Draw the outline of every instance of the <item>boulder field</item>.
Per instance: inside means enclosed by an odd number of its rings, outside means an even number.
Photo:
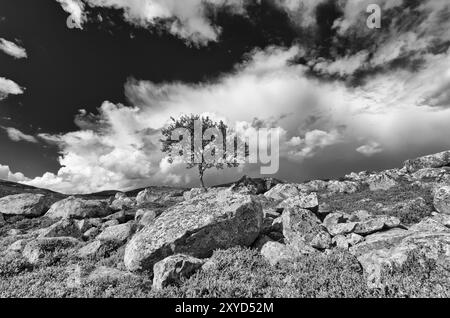
[[[113,280],[120,276],[148,275],[153,278],[153,288],[159,289],[178,284],[209,265],[208,258],[216,251],[240,246],[256,249],[271,266],[316,253],[326,254],[335,249],[343,249],[354,257],[367,275],[367,283],[370,288],[383,288],[382,276],[392,268],[403,265],[413,252],[418,263],[432,261],[443,268],[450,269],[450,151],[406,161],[404,167],[376,173],[363,172],[350,174],[338,181],[315,180],[300,184],[286,183],[273,179],[255,179],[244,177],[234,184],[204,190],[194,189],[183,191],[155,191],[150,188],[131,196],[121,192],[108,199],[89,199],[73,196],[55,202],[43,194],[23,193],[0,198],[0,229],[10,227],[19,219],[41,219],[42,228],[32,230],[11,228],[2,232],[2,239],[8,240],[9,246],[1,255],[20,255],[31,264],[40,264],[55,250],[71,250],[80,258],[104,257],[115,250],[123,248],[123,258],[117,268],[104,266],[84,272],[78,267],[71,268],[70,278],[71,286],[78,286],[82,282],[107,277]],[[421,197],[373,204],[371,198],[404,188],[418,189],[430,197],[426,199]],[[337,207],[336,198],[342,199],[362,193],[357,202]],[[372,209],[363,209],[366,204]]]

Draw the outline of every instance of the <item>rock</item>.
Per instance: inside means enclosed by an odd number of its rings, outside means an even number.
[[[367,220],[371,218],[372,216],[368,211],[364,210],[360,210],[353,212],[350,216],[349,221],[354,222],[366,221]]]
[[[101,230],[102,231],[112,226],[116,226],[120,224],[118,220],[114,219],[115,220],[110,220],[103,223],[100,228]]]
[[[39,237],[69,237],[80,238],[82,237],[82,233],[79,228],[78,224],[74,220],[70,219],[63,219],[47,228],[41,230]]]
[[[83,233],[82,238],[86,240],[90,240],[94,238],[100,233],[100,229],[95,227],[92,227],[92,228],[88,230]]]
[[[353,232],[355,228],[357,223],[355,222],[352,222],[348,223],[341,223],[332,225],[328,227],[327,228],[328,231],[332,236],[343,235]]]
[[[94,240],[94,241],[86,245],[78,250],[78,254],[80,258],[85,258],[106,257],[112,252],[116,250],[120,246],[119,242],[114,240],[110,241],[106,241]]]
[[[261,204],[251,196],[238,194],[225,190],[208,192],[192,199],[173,206],[168,209],[152,223],[136,234],[126,246],[124,259],[126,267],[131,271],[144,270],[151,270],[155,263],[173,254],[184,254],[201,258],[209,257],[215,249],[225,249],[237,246],[251,246],[258,236],[261,230],[263,214]]]
[[[319,207],[318,198],[316,193],[312,193],[308,194],[303,194],[292,197],[286,199],[277,206],[277,210],[281,210],[289,208],[294,208],[305,209],[309,210],[313,212],[317,212]]]
[[[331,238],[318,218],[311,211],[303,209],[289,208],[284,211],[282,215],[283,227],[283,235],[288,243],[299,250],[304,250],[306,246],[310,246],[321,249],[328,248],[331,244]]]
[[[45,256],[46,252],[51,252],[57,249],[65,249],[72,248],[78,245],[81,242],[72,237],[58,237],[54,238],[39,238],[31,241],[27,243],[23,250],[22,256],[31,264],[36,264]]]
[[[290,198],[302,195],[302,193],[299,189],[299,185],[295,184],[278,184],[270,190],[263,195],[267,198],[269,198],[281,201]]]
[[[450,215],[446,214],[443,214],[434,212],[432,215],[432,219],[449,228],[450,228]]]
[[[192,189],[183,193],[183,196],[185,200],[190,200],[206,192],[205,191],[203,188],[192,188]]]
[[[271,237],[264,235],[260,235],[253,245],[252,248],[257,250],[260,251],[261,251],[262,247],[268,242],[274,241],[270,238]]]
[[[135,200],[131,198],[129,198],[123,193],[117,193],[114,199],[110,205],[111,209],[116,211],[123,210],[128,210],[133,208],[136,204]]]
[[[305,184],[305,187],[309,190],[307,191],[320,192],[326,190],[328,186],[328,182],[327,181],[319,180],[314,180]]]
[[[0,226],[4,225],[5,223],[6,225],[6,222],[3,216],[4,215],[0,213]]]
[[[204,265],[205,261],[187,255],[177,254],[168,257],[158,262],[154,266],[153,271],[154,275],[153,282],[153,289],[157,290],[162,289],[168,286],[173,285],[181,285],[182,279],[186,279],[190,277]]]
[[[357,222],[356,227],[355,225],[354,233],[362,235],[367,235],[383,230],[391,229],[399,226],[401,222],[398,218],[394,217],[382,216],[378,216],[361,222]]]
[[[25,193],[21,194],[7,196],[0,199],[0,213],[7,215],[19,215],[27,217],[37,217],[41,216],[48,210],[49,206],[49,202],[44,195],[40,194]]]
[[[344,235],[339,235],[335,236],[332,240],[333,245],[336,245],[336,247],[344,249],[349,249],[349,247],[353,246],[360,243],[364,241],[364,237],[354,233],[350,233],[352,234]]]
[[[117,225],[106,228],[100,235],[98,235],[96,239],[100,241],[113,241],[119,243],[117,244],[122,244],[126,242],[133,234],[135,229],[135,224],[130,222],[125,224]]]
[[[434,197],[433,203],[436,210],[441,213],[445,214],[450,215],[450,186],[443,186],[438,189],[435,194]]]
[[[396,186],[397,186],[397,182],[393,179],[383,173],[369,177],[366,181],[368,185],[370,190],[373,191],[388,190]]]
[[[18,236],[22,234],[23,232],[22,230],[18,229],[12,229],[8,231],[7,234],[9,236]]]
[[[319,207],[317,213],[316,213],[319,218],[319,219],[323,220],[325,219],[327,215],[331,214],[333,212],[329,204],[325,203],[319,203]]]
[[[439,178],[448,173],[448,169],[440,168],[426,168],[418,170],[411,175],[414,179],[419,180],[434,180]]]
[[[326,216],[323,222],[323,224],[327,229],[330,228],[335,225],[345,223],[349,220],[350,216],[344,213],[340,212],[335,212]]]
[[[138,193],[138,194],[136,197],[136,201],[138,205],[144,204],[146,203],[155,202],[161,198],[161,193],[156,193],[150,189],[148,188]]]
[[[274,208],[263,208],[263,209],[264,218],[270,218],[275,219],[281,216],[281,213],[277,212]]]
[[[51,206],[49,211],[45,215],[45,216],[52,219],[61,218],[66,218],[81,219],[88,218],[103,217],[107,216],[110,212],[107,202],[102,201],[98,200],[85,200],[78,198],[72,196],[63,200],[59,201],[55,203]]]
[[[270,265],[274,266],[282,262],[288,261],[287,262],[295,260],[299,256],[293,248],[277,242],[270,241],[262,246],[260,253],[263,257],[268,261]]]
[[[104,222],[105,221],[117,220],[119,224],[120,223],[125,223],[126,221],[126,216],[125,211],[121,211],[114,213],[103,218]]]
[[[439,168],[444,167],[450,165],[450,151],[445,151],[440,153],[426,156],[417,158],[412,160],[407,160],[404,164],[405,169],[410,173],[413,173],[421,169],[428,168]]]
[[[26,245],[30,240],[23,239],[19,239],[10,245],[7,250],[7,253],[22,253],[22,252]]]
[[[381,279],[383,272],[389,270],[395,265],[400,266],[408,260],[408,256],[414,253],[418,258],[419,264],[427,260],[432,260],[436,261],[437,266],[442,266],[447,269],[450,262],[450,232],[426,232],[404,231],[407,232],[396,236],[392,236],[383,244],[379,244],[379,248],[373,245],[373,242],[367,243],[372,245],[370,249],[362,249],[357,247],[365,244],[365,242],[355,246],[357,252],[356,255],[364,270],[368,275],[368,286],[371,288],[382,288],[383,286]]]
[[[420,222],[414,225],[409,228],[409,231],[424,232],[428,231],[429,232],[441,232],[450,231],[450,229],[436,220],[430,217],[424,219]]]
[[[251,178],[247,176],[243,176],[242,178],[230,186],[230,190],[236,192],[243,194],[250,194],[254,195],[263,194],[268,191],[276,185],[280,183],[278,180],[271,178],[264,179],[260,178]]]
[[[328,192],[333,193],[333,194],[340,193],[351,194],[357,192],[359,187],[358,183],[350,181],[329,181],[327,188]]]
[[[155,211],[151,210],[145,210],[139,218],[138,224],[141,226],[145,226],[149,225],[154,222],[155,218],[156,220],[156,215]]]

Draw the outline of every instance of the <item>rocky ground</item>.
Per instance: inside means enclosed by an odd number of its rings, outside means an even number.
[[[7,182],[0,183],[0,297],[450,297],[450,151],[407,161],[403,168],[374,173],[352,173],[339,180],[316,180],[301,184],[289,184],[273,179],[253,179],[245,177],[233,184],[211,188],[206,192],[200,189],[187,190],[155,187],[129,193],[107,192],[86,196],[69,196]]]

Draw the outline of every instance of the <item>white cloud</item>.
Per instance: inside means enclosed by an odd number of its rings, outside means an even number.
[[[82,27],[83,23],[87,21],[86,15],[84,11],[85,5],[81,0],[57,0],[55,1],[59,2],[64,11],[65,11],[70,14],[68,21],[67,26],[71,28],[77,28],[82,29]]]
[[[368,157],[370,157],[383,151],[383,150],[380,144],[376,142],[373,141],[356,149],[356,151]]]
[[[6,127],[0,126],[1,129],[5,130],[9,138],[13,141],[19,142],[20,141],[24,141],[32,143],[36,143],[38,142],[36,138],[34,136],[28,135],[15,128],[11,127]]]
[[[200,44],[204,44],[210,41],[216,41],[220,33],[220,29],[212,23],[208,17],[208,10],[227,9],[234,13],[244,14],[244,0],[134,0],[84,0],[91,7],[99,7],[119,9],[123,10],[124,14],[124,19],[128,22],[143,27],[150,27],[159,23],[161,19],[164,20],[163,26],[171,33],[181,38]],[[85,7],[81,1],[77,0],[57,0],[63,6],[64,10],[70,13],[76,26],[80,28],[86,20]]]
[[[17,59],[26,58],[27,58],[27,54],[25,49],[16,44],[15,43],[2,38],[0,38],[0,50],[9,55]]]
[[[11,80],[7,79],[3,77],[0,77],[0,100],[8,96],[9,95],[18,95],[23,94],[23,90],[18,84]]]
[[[10,170],[9,166],[1,165],[0,163],[0,179],[8,181],[17,182],[23,182],[29,180],[29,179],[25,177],[22,173],[12,173]]]

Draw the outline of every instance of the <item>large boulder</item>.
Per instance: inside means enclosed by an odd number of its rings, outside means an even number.
[[[223,190],[218,192],[212,191],[176,205],[167,210],[153,222],[136,234],[126,246],[124,261],[127,268],[132,271],[145,270],[152,270],[155,263],[173,254],[185,254],[195,257],[204,258],[210,256],[214,250],[230,248],[236,246],[251,246],[258,236],[262,227],[263,213],[261,205],[253,196],[238,194],[227,190]]]
[[[82,232],[79,227],[78,223],[72,219],[63,219],[47,228],[41,230],[40,237],[67,237],[82,238]]]
[[[117,244],[122,244],[126,242],[133,234],[135,229],[135,226],[133,222],[129,222],[129,223],[122,224],[109,227],[104,230],[103,231],[100,235],[98,235],[96,239],[100,241],[113,241],[119,243]]]
[[[45,215],[47,217],[52,219],[63,218],[72,218],[76,219],[91,218],[102,217],[107,216],[110,212],[107,202],[98,200],[85,200],[78,198],[72,196],[65,199],[57,202],[52,205],[49,210]]]
[[[303,250],[308,249],[309,246],[319,249],[325,249],[330,247],[331,243],[331,238],[330,236],[321,222],[315,214],[309,210],[296,208],[288,208],[282,213],[283,229],[283,233],[286,240],[289,244],[299,250]]]
[[[357,222],[353,232],[360,235],[367,235],[384,230],[392,229],[398,227],[401,223],[399,219],[395,217],[385,216],[376,216],[361,222]]]
[[[193,275],[197,271],[202,267],[205,261],[186,255],[179,254],[170,256],[158,262],[154,266],[153,271],[154,275],[153,282],[153,289],[159,290],[171,285],[177,285],[181,284],[183,278],[186,279]]]
[[[126,196],[126,194],[118,192],[115,196],[110,206],[111,209],[116,211],[123,210],[127,210],[132,208],[135,206],[136,202],[135,200]]]
[[[49,200],[42,194],[23,193],[23,194],[12,195],[0,198],[0,214],[11,215],[19,215],[27,217],[37,217],[41,216],[48,210],[49,206]]]
[[[384,173],[379,174],[373,175],[367,178],[366,182],[369,187],[370,190],[373,191],[388,190],[396,186],[398,184],[395,180]]]
[[[409,173],[413,173],[421,169],[428,168],[439,168],[447,166],[450,166],[450,151],[444,151],[444,152],[417,158],[416,159],[408,160],[404,163],[404,166]]]
[[[155,202],[161,198],[161,193],[156,192],[149,188],[148,188],[144,190],[138,193],[138,194],[136,197],[136,201],[138,205]]]
[[[371,288],[382,288],[383,286],[381,279],[384,272],[393,268],[393,266],[400,266],[406,263],[408,257],[414,254],[418,259],[414,260],[420,264],[428,260],[432,260],[436,262],[437,266],[442,266],[448,271],[450,268],[450,232],[434,232],[402,231],[394,230],[394,232],[387,234],[375,234],[364,242],[356,245],[350,249],[357,258],[368,275],[368,286]]]
[[[438,189],[435,193],[433,203],[436,210],[441,213],[446,214],[450,214],[450,186],[443,186]]]
[[[81,242],[72,237],[57,237],[55,238],[39,238],[31,241],[27,243],[23,250],[22,254],[25,259],[31,264],[37,264],[41,259],[45,257],[46,253],[55,251],[57,249],[65,249],[72,248],[78,245]]]

